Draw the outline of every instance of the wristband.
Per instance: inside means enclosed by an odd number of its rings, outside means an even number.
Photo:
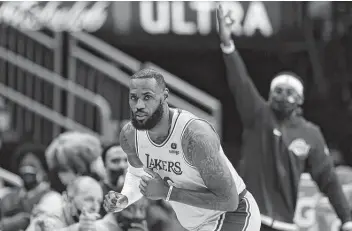
[[[165,200],[165,201],[169,201],[172,191],[173,187],[173,186],[172,184],[169,188],[167,196]]]
[[[223,52],[223,53],[228,54],[229,54],[235,51],[236,48],[234,44],[233,40],[230,40],[230,44],[227,46],[223,45],[225,44],[220,43],[220,46]]]
[[[342,230],[351,230],[352,228],[352,221],[347,221],[349,222],[345,222],[342,226]]]

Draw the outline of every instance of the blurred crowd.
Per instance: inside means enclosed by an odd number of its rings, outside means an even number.
[[[29,231],[82,230],[88,231],[92,230],[137,231],[173,231],[184,230],[178,222],[174,212],[169,204],[164,201],[151,201],[144,198],[119,213],[106,213],[102,205],[105,195],[111,190],[121,192],[124,182],[124,178],[127,168],[127,156],[122,150],[118,143],[103,145],[99,139],[92,135],[79,132],[72,131],[63,133],[54,139],[48,147],[33,143],[26,143],[19,146],[13,155],[9,155],[14,171],[22,180],[22,185],[17,187],[0,186],[0,231],[16,231],[25,230]]]

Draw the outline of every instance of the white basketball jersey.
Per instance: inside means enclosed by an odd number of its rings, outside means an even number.
[[[200,190],[206,188],[198,170],[187,161],[183,152],[181,142],[183,134],[190,122],[200,119],[194,115],[186,111],[178,109],[170,109],[174,111],[170,133],[166,139],[162,144],[157,144],[152,141],[147,131],[136,131],[136,148],[138,155],[144,166],[151,168],[159,174],[164,180],[178,188],[193,190]],[[175,211],[180,223],[187,229],[192,231],[207,221],[223,214],[223,211],[217,211],[200,208],[172,201],[170,203]],[[245,188],[245,184],[223,152],[222,147],[220,147],[219,154],[225,159],[230,169],[236,185],[238,193],[241,193]]]

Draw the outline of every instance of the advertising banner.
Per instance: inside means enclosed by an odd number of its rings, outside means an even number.
[[[218,48],[216,17],[216,3],[207,1],[173,2],[164,1],[152,2],[148,1],[140,2],[50,2],[24,1],[22,2],[2,2],[0,6],[0,22],[26,30],[39,30],[47,28],[53,31],[67,31],[71,32],[82,31],[92,33],[114,45],[119,45],[179,49],[187,49],[199,47]],[[255,38],[255,41],[271,39],[279,31],[281,19],[280,2],[262,2],[258,1],[248,2],[223,2],[224,11],[231,9],[235,23],[232,34],[240,40],[244,40],[249,42]]]
[[[337,216],[335,211],[331,205],[327,197],[322,194],[315,183],[311,178],[309,174],[303,174],[301,178],[300,186],[299,191],[299,197],[296,208],[295,222],[299,227],[301,231],[340,231],[341,223],[340,219]],[[340,166],[336,168],[336,172],[340,182],[342,184],[344,193],[352,209],[352,170],[350,167]]]

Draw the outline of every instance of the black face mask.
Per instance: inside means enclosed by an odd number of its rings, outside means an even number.
[[[287,97],[277,97],[273,96],[270,103],[271,107],[278,118],[279,119],[284,119],[290,116],[298,107],[298,105],[296,101],[292,96]],[[292,97],[291,99],[289,98]]]
[[[120,177],[125,174],[123,173],[125,172],[124,169],[120,169],[116,170],[109,170],[111,179],[110,178],[111,182],[108,182],[115,186],[117,182],[117,181],[119,178]]]
[[[20,174],[21,177],[23,181],[24,186],[26,190],[30,190],[36,187],[39,183],[37,180],[37,174],[29,173],[23,173],[25,174]]]

